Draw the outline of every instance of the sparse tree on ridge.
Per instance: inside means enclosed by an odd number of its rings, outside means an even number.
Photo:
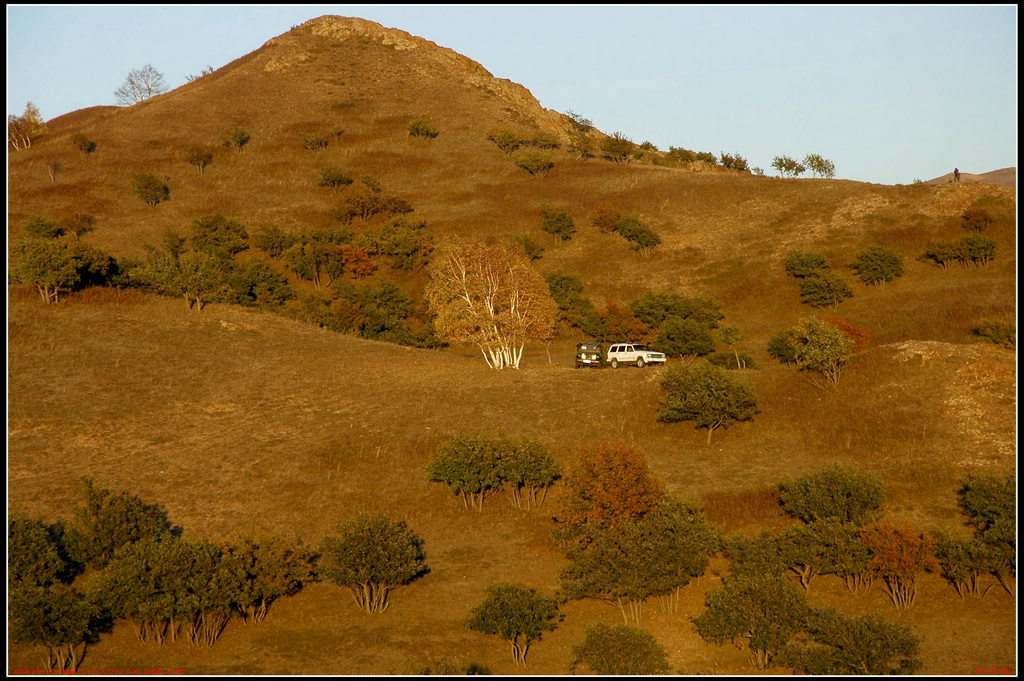
[[[802,165],[806,166],[816,177],[829,178],[834,178],[835,174],[835,166],[833,162],[817,154],[808,154],[803,161]]]
[[[155,69],[152,65],[147,64],[140,69],[132,69],[126,77],[124,83],[114,93],[118,104],[124,106],[130,106],[146,100],[167,90],[163,74]]]
[[[24,113],[20,116],[8,115],[8,145],[17,150],[30,147],[34,139],[39,137],[46,133],[47,129],[37,106],[30,101],[26,105]]]
[[[788,177],[795,177],[800,175],[807,170],[806,166],[799,162],[787,156],[786,155],[773,157],[772,167],[776,169],[782,175]]]

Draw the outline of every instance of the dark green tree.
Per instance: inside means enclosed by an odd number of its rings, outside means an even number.
[[[519,235],[513,238],[513,241],[521,247],[527,258],[531,261],[539,260],[543,255],[545,249],[541,244],[531,237],[527,235]]]
[[[833,162],[824,158],[818,154],[808,154],[803,161],[802,165],[809,169],[815,177],[828,178],[834,178],[835,174],[835,166]]]
[[[615,132],[612,136],[603,138],[600,143],[600,149],[604,153],[604,157],[616,163],[628,163],[631,154],[637,146],[620,132]]]
[[[481,510],[487,495],[503,488],[504,480],[502,474],[502,467],[495,442],[487,438],[458,433],[453,435],[439,446],[435,457],[429,465],[427,470],[430,481],[447,483],[454,494],[461,496],[465,507]]]
[[[814,318],[801,320],[795,328],[789,332],[788,343],[792,349],[797,363],[801,370],[821,373],[832,387],[836,387],[853,351],[856,342],[834,324]]]
[[[11,249],[10,275],[14,281],[34,285],[45,303],[52,304],[59,302],[61,295],[95,284],[103,283],[114,268],[113,258],[99,250],[71,240],[30,238],[15,243]]]
[[[829,264],[823,255],[816,253],[795,251],[788,254],[785,263],[785,270],[787,274],[796,278],[802,279],[829,269]]]
[[[669,317],[661,326],[654,344],[657,349],[670,357],[687,357],[694,358],[706,355],[714,350],[714,342],[707,326],[691,318]]]
[[[993,475],[979,475],[969,479],[957,492],[959,506],[967,516],[967,524],[974,529],[975,536],[992,551],[996,577],[1008,592],[1013,592],[1012,581],[1015,577],[1016,555],[1015,551],[1016,533],[1016,490],[1014,477],[1010,476],[1003,478]]]
[[[874,246],[858,256],[850,266],[863,283],[880,287],[903,274],[904,268],[902,255],[896,249]]]
[[[542,226],[545,232],[551,235],[560,241],[568,241],[577,230],[572,219],[566,210],[544,205],[540,210],[542,221]]]
[[[322,168],[318,185],[322,187],[326,187],[336,192],[341,190],[353,183],[353,178],[342,170],[336,167]]]
[[[857,617],[848,616],[834,609],[814,609],[808,613],[806,629],[816,645],[802,645],[794,642],[785,648],[776,662],[811,675],[869,675],[914,674],[920,667],[922,662],[917,658],[920,642],[907,625],[889,623],[879,615],[874,614]]]
[[[968,595],[983,597],[994,584],[982,589],[982,581],[985,576],[998,573],[998,555],[987,545],[976,537],[965,539],[959,538],[946,531],[933,531],[932,535],[936,543],[936,558],[939,564],[940,573],[956,590],[961,599]]]
[[[247,249],[248,245],[247,241],[248,235],[244,227],[237,221],[227,219],[220,214],[202,216],[192,223],[191,238],[193,250],[204,252],[219,259],[228,260],[238,253]]]
[[[885,498],[883,485],[878,477],[851,465],[834,463],[814,472],[798,476],[779,483],[778,488],[780,502],[786,512],[806,523],[813,523],[820,520],[834,520],[859,526],[865,525],[877,518]]]
[[[142,499],[125,491],[117,492],[96,486],[93,481],[86,479],[83,484],[84,505],[78,508],[66,531],[65,542],[69,556],[76,562],[96,567],[104,567],[121,546],[170,533],[173,529],[165,513],[158,505],[145,503]]]
[[[550,487],[561,477],[557,462],[545,446],[538,442],[529,440],[517,441],[502,439],[497,442],[497,455],[499,462],[499,476],[506,485],[513,506],[518,509],[528,509],[542,504]]]
[[[721,587],[707,595],[707,610],[693,620],[699,634],[705,640],[719,644],[730,640],[740,647],[740,641],[746,641],[751,664],[759,669],[767,669],[775,656],[783,650],[794,636],[805,627],[808,610],[804,593],[778,575],[728,577]]]
[[[428,571],[422,541],[403,521],[393,521],[385,514],[372,514],[358,513],[354,519],[339,528],[338,535],[324,538],[321,549],[320,572],[326,579],[350,589],[357,605],[369,613],[381,613],[389,607],[388,596],[393,589],[408,584]]]
[[[245,621],[262,622],[267,615],[271,604],[280,598],[298,593],[304,585],[314,579],[313,561],[314,555],[312,551],[277,538],[257,541],[249,537],[242,537],[228,544],[225,551],[232,559],[232,564],[238,582],[233,604]]]
[[[133,192],[147,204],[151,207],[155,207],[162,201],[168,200],[170,193],[170,189],[164,181],[149,173],[139,173],[132,176],[130,185]]]
[[[670,423],[681,421],[694,421],[698,428],[707,428],[707,441],[710,445],[712,431],[721,428],[727,428],[735,422],[750,420],[759,412],[756,397],[750,387],[731,378],[726,371],[705,363],[692,367],[673,363],[666,370],[661,386],[664,393],[660,403],[659,421]]]
[[[517,155],[514,160],[516,166],[535,176],[542,176],[555,166],[550,154],[542,151],[534,150],[528,150]]]
[[[47,587],[55,583],[65,581],[73,572],[72,566],[64,555],[60,542],[61,527],[49,527],[37,520],[31,520],[15,514],[8,519],[8,581],[9,589],[24,587]]]
[[[415,118],[408,125],[408,129],[410,136],[423,139],[432,139],[438,136],[438,131],[432,128],[428,122],[423,118]]]
[[[851,288],[845,280],[827,270],[813,273],[802,279],[800,290],[802,302],[816,308],[836,308],[844,300],[853,295]]]
[[[78,668],[85,654],[86,646],[97,639],[97,631],[101,623],[98,610],[93,603],[67,585],[58,583],[45,588],[22,586],[10,591],[8,603],[8,636],[11,643],[35,646],[45,646],[47,653],[46,669],[52,672],[74,673]]]
[[[32,216],[26,223],[24,228],[30,234],[36,237],[47,239],[55,239],[65,234],[65,229],[57,223],[51,220],[38,216]]]
[[[774,156],[771,167],[775,169],[782,175],[788,177],[795,177],[804,173],[808,169],[805,165],[785,155]]]
[[[488,586],[486,599],[474,608],[466,626],[481,633],[498,635],[511,644],[514,662],[518,665],[525,665],[528,650],[533,641],[540,640],[544,631],[553,631],[563,616],[559,611],[557,600],[540,594],[534,589],[512,584],[500,584]]]

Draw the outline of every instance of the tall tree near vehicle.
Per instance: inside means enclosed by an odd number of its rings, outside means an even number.
[[[167,90],[163,74],[157,70],[152,65],[148,64],[138,69],[132,69],[126,77],[124,83],[114,92],[117,103],[123,106],[130,106],[144,101]]]
[[[509,244],[484,244],[455,239],[439,249],[428,268],[430,278],[425,294],[431,310],[436,316],[435,326],[438,339],[451,343],[472,343],[478,347],[489,367],[496,369],[518,368],[526,342],[551,338],[558,309],[542,276],[530,266],[529,260]]]
[[[677,364],[669,365],[662,382],[663,395],[658,420],[663,422],[694,421],[697,427],[707,429],[707,444],[710,444],[712,432],[720,428],[727,428],[735,422],[751,420],[759,411],[756,397],[748,385],[734,380],[723,369],[706,363],[693,367]]]

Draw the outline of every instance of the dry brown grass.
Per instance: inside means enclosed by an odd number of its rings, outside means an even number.
[[[138,257],[170,227],[184,234],[195,217],[219,210],[254,230],[273,223],[288,230],[327,225],[342,197],[315,185],[320,168],[336,164],[357,178],[367,173],[413,204],[437,239],[454,233],[495,240],[528,233],[547,247],[539,269],[579,274],[595,304],[611,298],[624,303],[651,289],[714,297],[763,369],[743,372],[760,399],[761,415],[706,439],[689,424],[657,424],[660,370],[576,371],[570,367],[575,338],[529,347],[522,372],[491,373],[472,348],[415,351],[321,331],[278,317],[216,304],[191,315],[180,301],[96,288],[48,309],[29,288],[9,287],[8,507],[50,522],[69,515],[82,476],[162,504],[188,535],[222,540],[240,532],[278,534],[313,545],[357,510],[388,510],[424,537],[431,574],[394,594],[392,609],[378,618],[364,617],[341,589],[319,583],[274,606],[265,624],[247,627],[233,622],[214,649],[142,648],[122,625],[89,651],[86,668],[183,668],[194,674],[413,674],[433,665],[478,663],[497,673],[516,673],[504,643],[464,629],[463,623],[490,583],[515,580],[553,594],[563,559],[548,539],[559,486],[541,508],[522,515],[496,496],[480,514],[467,513],[445,487],[429,483],[424,472],[438,441],[457,430],[537,439],[567,466],[579,448],[609,439],[636,444],[671,492],[706,507],[709,517],[728,533],[785,523],[771,492],[780,480],[838,460],[859,464],[886,480],[888,513],[926,528],[961,523],[953,491],[968,473],[1015,471],[1015,353],[971,342],[976,319],[1015,310],[1015,190],[985,185],[887,187],[842,181],[791,180],[573,159],[562,150],[545,178],[528,176],[485,137],[486,128],[532,120],[551,128],[549,115],[437,52],[400,49],[358,39],[337,43],[299,33],[182,88],[130,109],[92,108],[51,121],[51,134],[9,161],[8,240],[18,239],[28,216],[92,211],[98,228],[82,238],[119,256]],[[767,338],[813,312],[799,304],[798,286],[781,267],[789,250],[819,250],[852,282],[846,263],[874,243],[898,247],[908,260],[905,275],[880,290],[854,283],[855,295],[834,312],[871,333],[870,348],[853,359],[836,391],[823,390],[806,374],[771,362]],[[961,601],[937,576],[928,575],[915,608],[899,617],[922,635],[925,673],[970,674],[977,665],[1016,667],[1013,600],[995,591],[982,601]],[[647,609],[644,622],[683,673],[750,674],[742,651],[703,644],[688,621],[718,582],[713,571],[685,590],[678,616]],[[991,232],[1001,249],[989,267],[945,272],[913,259],[928,240],[956,237],[958,214],[982,199],[1003,213]],[[609,606],[583,601],[565,605],[566,621],[530,649],[530,673],[562,674],[587,625],[619,618]],[[665,242],[647,259],[615,235],[598,233],[589,219],[604,204],[651,223]],[[181,159],[182,148],[197,142],[212,144],[234,123],[246,126],[253,138],[242,154],[219,148],[203,176]],[[814,597],[854,613],[879,611],[897,620],[880,590],[854,597],[823,577]],[[579,229],[572,241],[556,245],[542,232],[538,209],[543,202],[565,206]],[[150,210],[127,187],[133,171],[171,177],[171,200]],[[301,149],[302,133],[339,131],[323,155]],[[441,131],[430,143],[409,138],[405,125],[421,115]],[[80,130],[97,142],[96,152],[85,160],[69,141]],[[9,670],[30,666],[33,652],[9,646]],[[39,160],[46,155],[64,163],[54,183]],[[423,287],[422,273],[398,279],[411,294]],[[266,71],[272,59],[294,66]]]

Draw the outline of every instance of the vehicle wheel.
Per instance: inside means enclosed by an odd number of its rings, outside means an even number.
[[[617,359],[613,359],[610,364],[611,368],[616,369],[617,369],[619,365]]]
[[[637,361],[637,367],[640,368],[644,368],[645,366],[645,362],[643,358],[638,358]]]

